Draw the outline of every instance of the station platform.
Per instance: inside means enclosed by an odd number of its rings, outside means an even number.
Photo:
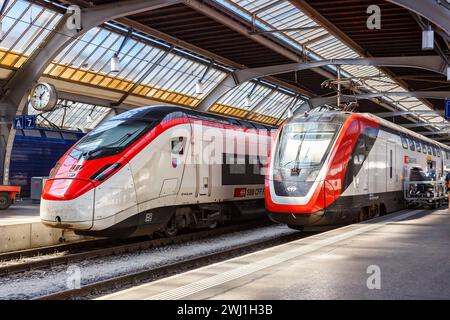
[[[285,244],[246,255],[101,297],[102,300],[125,299],[258,299],[267,300],[290,299],[450,299],[450,211],[446,209],[438,210],[405,210],[358,224],[351,225]]]
[[[34,203],[30,200],[22,200],[12,205],[9,209],[0,211],[0,253],[12,251],[29,249],[60,244],[60,239],[64,238],[66,242],[81,241],[86,238],[75,235],[72,231],[61,230],[49,228],[40,222],[39,213],[39,203]]]

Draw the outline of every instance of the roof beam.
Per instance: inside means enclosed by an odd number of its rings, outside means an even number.
[[[198,106],[199,110],[207,111],[210,107],[214,105],[221,96],[235,87],[247,81],[260,78],[266,76],[304,70],[332,65],[349,65],[380,66],[403,67],[422,69],[432,71],[437,73],[446,74],[447,70],[447,63],[439,56],[416,56],[410,57],[391,57],[369,58],[345,59],[340,59],[322,60],[306,63],[302,62],[296,63],[254,68],[249,68],[235,71],[224,78],[222,82],[211,91]]]
[[[439,1],[433,0],[386,0],[395,4],[405,8],[425,18],[433,23],[441,29],[448,35],[450,35],[450,10],[449,10],[439,3]]]
[[[422,123],[406,124],[402,124],[400,125],[406,128],[414,128],[421,127],[436,126],[440,127],[442,126],[446,127],[450,127],[450,123],[448,122],[440,122],[436,123]],[[435,132],[438,133],[440,132]]]
[[[216,21],[245,36],[250,38],[256,42],[262,45],[267,47],[281,55],[293,61],[300,62],[301,60],[300,56],[294,52],[282,46],[277,44],[269,39],[261,35],[250,35],[247,27],[228,16],[197,0],[183,0],[183,3],[187,6]]]
[[[417,111],[400,111],[388,112],[376,113],[377,116],[382,118],[386,118],[400,116],[413,114],[424,115],[436,115],[436,116],[440,115],[444,115],[444,111],[425,110],[421,111],[419,110]]]
[[[346,102],[363,99],[369,99],[386,96],[405,97],[425,98],[444,99],[450,97],[450,91],[422,91],[400,92],[388,92],[383,92],[365,93],[353,95],[345,95],[341,96],[341,102]],[[323,97],[313,98],[309,100],[311,108],[322,106],[326,104],[331,104],[335,102],[337,98],[335,95],[330,97]]]

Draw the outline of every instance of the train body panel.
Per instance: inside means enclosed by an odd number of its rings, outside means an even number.
[[[327,225],[346,223],[359,219],[362,211],[367,216],[392,212],[406,207],[404,196],[404,181],[407,181],[412,170],[434,171],[437,180],[442,179],[444,166],[449,160],[449,151],[447,147],[434,141],[371,115],[343,113],[329,113],[327,114],[314,114],[304,117],[297,117],[286,123],[276,138],[271,161],[265,183],[266,195],[266,207],[272,220],[294,226]],[[290,152],[285,151],[282,146],[288,143],[292,145]],[[313,163],[314,157],[319,157],[317,163]],[[313,179],[306,178],[307,175],[313,176]],[[318,148],[308,149],[310,145]]]
[[[235,122],[222,117],[208,117],[200,113],[183,111],[175,107],[142,108],[144,114],[147,110],[157,112],[161,119],[134,119],[137,111],[114,118],[89,134],[62,157],[44,188],[41,220],[49,226],[74,229],[78,234],[99,235],[128,235],[142,233],[150,233],[163,228],[174,219],[176,224],[182,227],[212,226],[233,216],[264,212],[264,167],[270,151],[270,128],[257,128],[246,122]],[[92,204],[91,217],[85,213],[66,213],[64,204],[77,201],[90,194]],[[60,192],[55,188],[64,180],[69,187]],[[76,181],[83,181],[80,188],[70,188]],[[116,138],[121,141],[118,148]]]

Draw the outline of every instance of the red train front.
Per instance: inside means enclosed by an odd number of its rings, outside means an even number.
[[[368,192],[358,192],[352,185],[353,178],[360,173],[362,166],[377,138],[380,124],[374,119],[360,114],[340,113],[311,113],[313,114],[293,118],[282,127],[277,136],[273,153],[265,183],[266,201],[266,208],[271,219],[277,222],[284,223],[294,228],[301,228],[312,225],[330,225],[353,221],[361,209],[361,203],[365,201],[370,202]],[[364,157],[358,167],[350,161],[355,154],[355,150],[359,140],[364,142]]]

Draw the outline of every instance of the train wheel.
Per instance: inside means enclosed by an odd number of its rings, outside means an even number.
[[[11,198],[9,194],[4,192],[1,192],[0,195],[0,210],[8,209],[11,204]]]
[[[210,229],[214,229],[218,227],[219,223],[217,220],[215,221],[210,224],[209,224],[208,228]]]
[[[173,237],[177,235],[179,231],[176,221],[177,220],[173,217],[168,223],[166,227],[164,228],[163,233],[165,236],[169,237]]]

